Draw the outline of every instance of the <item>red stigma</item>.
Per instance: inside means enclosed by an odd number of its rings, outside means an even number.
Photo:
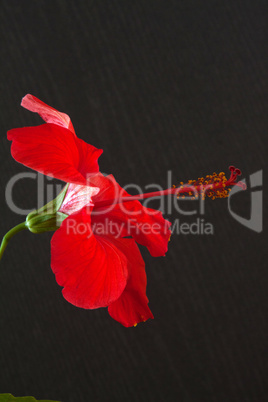
[[[241,170],[230,165],[229,169],[231,174],[228,180],[224,172],[216,173],[199,178],[196,180],[189,180],[187,184],[180,183],[180,187],[177,188],[177,198],[184,198],[187,192],[193,199],[198,198],[199,194],[201,195],[203,199],[207,196],[213,199],[218,198],[224,198],[228,197],[231,190],[231,187],[235,185],[240,187],[244,190],[246,189],[246,185],[244,182],[240,181],[237,182],[237,177],[241,175]]]

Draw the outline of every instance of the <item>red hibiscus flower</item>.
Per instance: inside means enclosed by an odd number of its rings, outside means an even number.
[[[59,196],[46,206],[30,213],[25,222],[12,229],[4,236],[0,249],[0,259],[9,240],[15,233],[27,228],[34,232],[56,230],[51,243],[52,269],[59,285],[63,287],[63,295],[71,303],[79,307],[90,309],[108,307],[109,314],[123,325],[129,327],[153,317],[148,305],[146,293],[146,278],[145,267],[137,243],[146,247],[154,257],[165,255],[170,234],[170,222],[166,221],[159,211],[143,207],[138,200],[158,196],[172,194],[178,197],[188,194],[193,198],[198,196],[216,198],[228,197],[231,186],[236,185],[245,188],[245,184],[236,181],[241,172],[233,166],[230,167],[231,175],[228,180],[223,172],[192,180],[185,184],[158,192],[131,196],[122,189],[112,176],[104,176],[99,173],[98,158],[102,151],[77,138],[69,117],[45,104],[30,94],[22,99],[22,106],[38,113],[47,123],[37,127],[29,127],[14,129],[8,132],[8,139],[12,141],[11,154],[19,162],[46,175],[65,181],[68,185]],[[48,213],[48,205],[53,206]]]
[[[38,113],[47,123],[37,127],[28,127],[10,130],[7,139],[12,140],[11,155],[19,162],[46,175],[62,180],[70,184],[58,212],[68,216],[63,222],[52,238],[52,269],[55,274],[58,284],[64,287],[62,293],[69,302],[79,307],[90,309],[108,307],[109,314],[116,320],[128,327],[153,317],[148,305],[146,294],[146,276],[144,263],[136,242],[147,247],[152,256],[161,256],[166,253],[168,240],[170,236],[170,223],[163,218],[161,212],[143,207],[139,201],[120,202],[120,198],[129,196],[116,182],[112,176],[105,177],[98,173],[98,158],[102,152],[76,137],[70,118],[47,105],[31,95],[27,95],[22,101],[22,106]]]

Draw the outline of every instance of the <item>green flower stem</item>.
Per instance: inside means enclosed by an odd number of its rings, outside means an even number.
[[[28,229],[26,222],[24,222],[20,224],[11,229],[11,230],[7,232],[3,238],[0,248],[0,261],[2,257],[2,256],[7,245],[10,239],[17,233],[25,229]]]

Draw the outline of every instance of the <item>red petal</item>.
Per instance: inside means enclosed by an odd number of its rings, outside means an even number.
[[[71,182],[84,185],[87,184],[87,174],[99,172],[98,159],[102,151],[76,137],[67,129],[57,125],[48,123],[35,127],[29,127],[13,129],[8,132],[8,139],[12,141],[11,152],[14,159],[28,167],[33,169],[48,176],[57,178],[66,182]]]
[[[126,285],[128,273],[126,256],[106,237],[94,236],[90,226],[90,215],[84,209],[70,216],[64,220],[61,226],[55,233],[51,242],[51,255],[52,257],[51,266],[56,278],[57,283],[64,288],[62,292],[64,297],[71,303],[79,307],[90,309],[107,306],[114,301],[117,300],[122,293]]]
[[[21,106],[33,112],[38,113],[43,120],[48,123],[52,123],[69,129],[75,136],[75,132],[70,118],[67,114],[60,112],[46,104],[31,94],[27,94],[21,101]]]
[[[112,318],[118,321],[127,328],[135,325],[140,322],[145,321],[150,318],[154,318],[153,315],[148,306],[148,299],[146,295],[146,286],[147,282],[145,270],[145,265],[135,241],[132,239],[112,239],[113,243],[127,256],[129,276],[126,288],[125,289],[119,299],[108,306],[108,311]]]
[[[92,201],[92,196],[97,194],[100,190],[98,188],[89,186],[83,186],[71,183],[69,183],[67,191],[64,200],[58,212],[61,212],[65,214],[70,215],[80,210],[87,205],[88,206],[92,206],[94,205]]]
[[[99,174],[90,178],[90,184],[100,188],[100,192],[93,198],[94,207],[92,215],[92,224],[100,230],[97,234],[101,234],[101,229],[103,229],[103,234],[110,234],[116,237],[128,236],[132,236],[138,243],[147,247],[152,256],[163,256],[167,252],[169,239],[171,234],[170,227],[171,223],[164,219],[161,212],[153,209],[143,207],[139,201],[133,201],[121,203],[107,207],[100,207],[100,203],[106,200],[112,200],[121,196],[126,196],[130,195],[121,188],[112,175],[106,176]]]

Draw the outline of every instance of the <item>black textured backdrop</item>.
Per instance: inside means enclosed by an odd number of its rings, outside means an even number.
[[[167,171],[172,170],[175,183],[217,171],[226,170],[231,163],[242,169],[244,178],[266,166],[264,148],[268,125],[267,110],[268,80],[267,1],[194,1],[190,0],[102,1],[1,1],[1,73],[0,77],[1,161],[1,235],[23,219],[8,209],[5,199],[5,187],[12,175],[29,170],[12,160],[6,134],[9,128],[41,124],[39,117],[21,108],[20,99],[27,93],[31,93],[58,109],[69,114],[79,137],[105,151],[99,163],[103,172],[114,174],[121,185],[135,183],[143,187],[153,182],[166,187]],[[205,220],[214,225],[214,235],[173,235],[166,258],[153,258],[143,249],[148,278],[148,296],[155,319],[128,330],[111,319],[105,309],[88,311],[76,308],[65,301],[50,269],[50,234],[37,235],[22,233],[13,238],[0,263],[0,392],[10,392],[17,396],[30,394],[39,399],[57,399],[63,402],[110,401],[216,401],[267,401],[267,309],[268,299],[267,250],[265,232],[257,233],[243,226],[229,214],[226,200],[206,202]],[[36,182],[28,179],[19,181],[14,188],[14,199],[20,207],[35,208]],[[250,190],[233,198],[233,208],[239,215],[250,217]],[[190,222],[192,218],[182,217],[173,212],[169,219]]]

